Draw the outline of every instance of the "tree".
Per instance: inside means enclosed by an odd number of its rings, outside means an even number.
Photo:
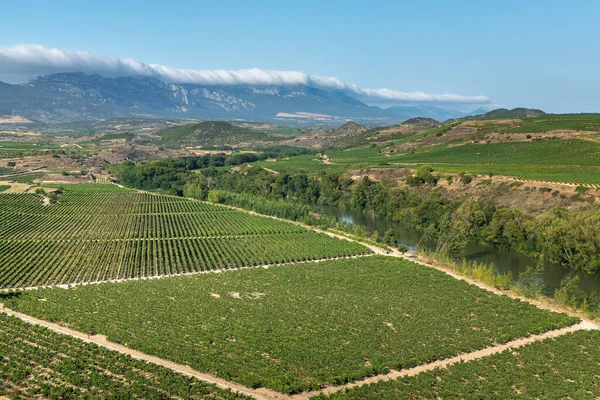
[[[426,164],[418,167],[414,175],[409,175],[406,179],[406,183],[411,186],[420,186],[424,184],[428,184],[432,186],[437,185],[437,178],[432,174],[433,170],[431,166]]]
[[[219,195],[218,191],[214,190],[210,190],[207,195],[207,200],[210,202],[215,203],[219,203],[220,198]]]
[[[470,238],[473,237],[479,228],[485,222],[485,213],[479,208],[478,204],[470,201],[464,201],[452,214],[448,213],[444,214],[441,219],[438,230],[436,249],[436,254],[442,254],[446,255],[453,254],[464,249],[468,243]]]
[[[393,228],[389,228],[389,229],[385,231],[383,238],[383,242],[389,245],[393,245],[392,246],[395,244],[395,234]]]

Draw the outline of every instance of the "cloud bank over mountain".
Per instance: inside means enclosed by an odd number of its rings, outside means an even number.
[[[467,104],[486,104],[491,103],[486,96],[466,96],[446,93],[442,94],[434,94],[422,92],[404,92],[385,88],[375,89],[363,89],[356,85],[346,83],[337,78],[317,76],[298,71],[282,71],[253,68],[244,70],[201,70],[177,68],[155,64],[147,64],[137,60],[117,57],[96,55],[82,51],[66,51],[35,44],[21,44],[13,46],[0,48],[0,73],[13,79],[24,81],[39,75],[46,75],[61,72],[76,72],[93,73],[108,77],[127,76],[151,77],[173,83],[189,83],[205,85],[263,85],[284,86],[303,85],[325,89],[342,91],[367,103],[424,103]]]

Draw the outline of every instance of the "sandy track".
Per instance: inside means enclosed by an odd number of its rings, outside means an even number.
[[[272,169],[266,168],[267,167],[262,167],[262,169],[275,175],[278,175],[279,173],[279,172]]]

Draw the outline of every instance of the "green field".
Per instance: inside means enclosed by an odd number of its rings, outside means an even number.
[[[5,306],[52,321],[59,322],[86,333],[103,333],[110,340],[152,354],[252,387],[264,386],[287,393],[319,388],[322,383],[335,384],[386,372],[388,368],[401,369],[508,341],[512,339],[573,324],[574,318],[541,310],[529,304],[493,294],[433,269],[391,257],[372,256],[363,258],[238,271],[228,273],[179,277],[166,279],[81,286],[73,289],[46,289],[23,292],[5,300]]]
[[[79,193],[96,193],[119,192],[121,193],[126,192],[132,192],[134,189],[123,188],[119,186],[107,183],[99,183],[95,184],[91,183],[71,184],[60,184],[44,183],[42,187],[55,188],[59,188],[68,192]]]
[[[263,162],[252,164],[281,172],[316,174],[322,171],[343,172],[360,169],[373,168],[414,168],[419,165],[430,164],[438,172],[487,174],[511,176],[525,180],[534,180],[569,183],[600,187],[600,143],[576,140],[543,140],[527,142],[479,144],[466,144],[458,146],[439,145],[396,154],[384,154],[381,147],[376,147],[328,152],[329,161],[334,164],[325,164],[316,156],[302,156],[271,162]]]
[[[370,253],[368,249],[355,243],[312,232],[293,224],[237,211],[221,206],[174,197],[117,189],[112,185],[66,185],[56,204],[44,205],[41,196],[33,194],[0,194],[0,288],[4,288],[73,283],[163,275],[319,259]]]
[[[60,149],[60,144],[52,142],[45,142],[35,143],[29,142],[7,141],[0,141],[0,152],[4,151],[17,150],[37,150],[56,149]]]
[[[515,350],[452,366],[445,370],[436,370],[396,380],[377,383],[336,393],[330,396],[320,396],[313,399],[462,399],[469,398],[502,400],[516,398],[539,399],[587,399],[592,400],[600,398],[600,370],[598,362],[600,358],[600,331],[580,331],[575,333],[531,344]]]
[[[133,359],[127,356],[64,335],[60,335],[45,328],[26,323],[16,318],[0,313],[0,394],[3,387],[17,387],[18,398],[76,399],[128,399],[132,398],[149,399],[246,399],[247,397],[235,394],[173,372],[169,369]]]
[[[600,114],[577,114],[567,115],[569,114],[557,115],[549,114],[543,116],[523,118],[516,127],[511,128],[502,133],[541,133],[556,130],[570,130],[581,131],[600,132]]]
[[[564,165],[600,166],[600,143],[578,140],[539,140],[531,142],[526,142],[479,144],[467,144],[456,146],[440,145],[418,149],[412,154],[391,157],[391,159],[414,163],[479,164],[483,163],[492,165],[499,164],[503,165],[508,164]]]
[[[25,173],[13,174],[8,176],[2,177],[2,180],[5,180],[17,183],[32,183],[36,179],[42,178],[46,174],[42,172],[35,172],[31,173]]]

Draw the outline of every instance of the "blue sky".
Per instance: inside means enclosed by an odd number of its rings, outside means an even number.
[[[100,55],[111,55],[175,67],[195,69],[246,69],[254,67],[273,70],[292,70],[320,76],[332,76],[364,88],[389,88],[405,92],[448,93],[468,96],[485,95],[495,104],[510,107],[521,106],[541,108],[553,112],[600,111],[600,51],[600,2],[594,1],[412,1],[308,1],[294,2],[272,1],[93,1],[21,1],[3,1],[0,17],[0,47],[22,44],[38,44],[63,50],[84,51]]]

